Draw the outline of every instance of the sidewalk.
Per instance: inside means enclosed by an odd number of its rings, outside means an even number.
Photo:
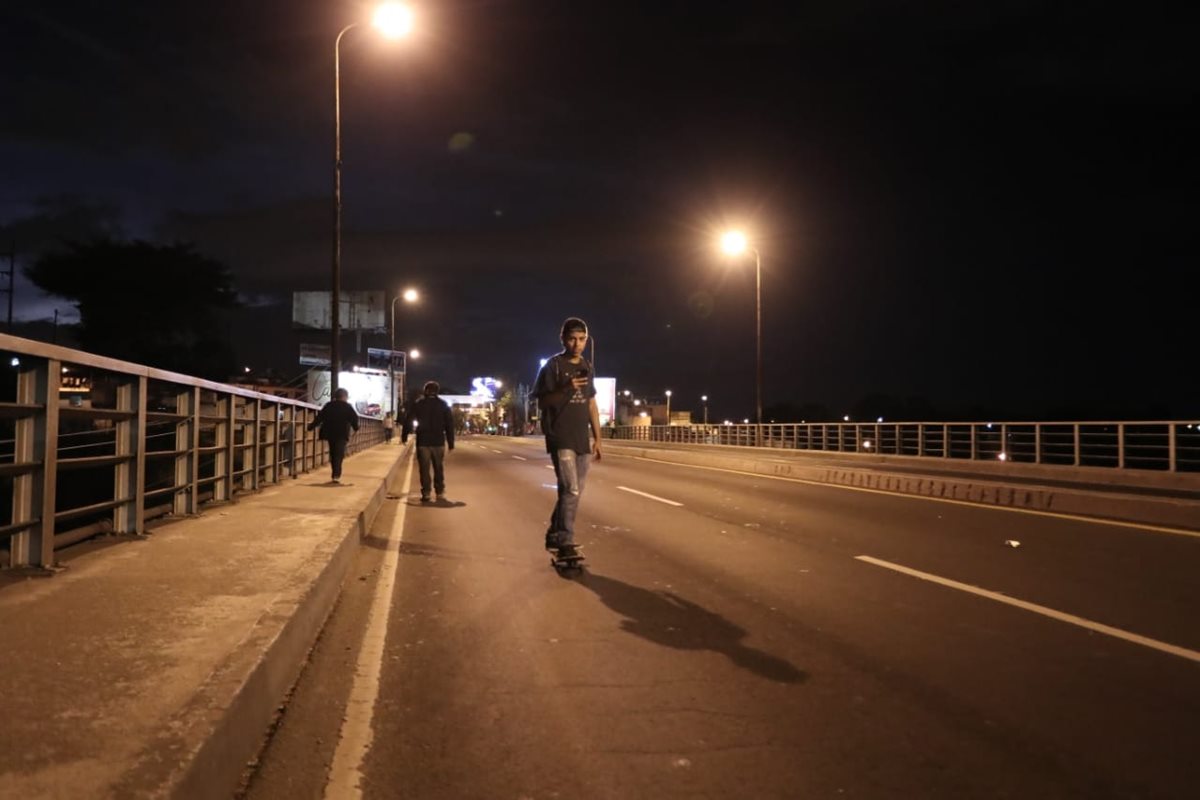
[[[3,581],[0,588],[0,798],[228,797],[235,789],[245,763],[257,753],[277,709],[299,673],[303,661],[334,604],[358,543],[386,498],[391,477],[403,475],[408,447],[378,446],[347,459],[341,486],[328,483],[328,466],[191,518],[163,525],[144,540],[120,539],[67,560],[68,569],[53,576]]]

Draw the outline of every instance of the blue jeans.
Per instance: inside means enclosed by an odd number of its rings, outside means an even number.
[[[560,545],[574,545],[574,523],[590,462],[590,454],[580,454],[568,449],[550,453],[557,478],[558,498],[550,519],[549,530],[551,534],[557,536]]]
[[[442,496],[445,492],[444,464],[445,446],[418,446],[417,451],[421,496],[426,499],[430,496],[431,480],[430,472],[432,467],[432,486],[438,496]]]

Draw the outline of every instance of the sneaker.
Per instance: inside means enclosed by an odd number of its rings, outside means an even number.
[[[335,477],[330,480],[334,484],[340,484],[340,478],[336,477]]]
[[[558,558],[563,559],[572,558],[578,556],[578,548],[573,544],[563,544],[558,546],[557,553]]]
[[[443,494],[438,494],[436,497],[436,502],[437,502],[441,503],[446,501],[446,496]]]
[[[421,495],[420,501],[423,503],[427,503],[431,501],[429,495]]]
[[[552,532],[547,532],[545,536],[545,550],[554,550],[558,548],[559,544],[559,538],[557,534]]]

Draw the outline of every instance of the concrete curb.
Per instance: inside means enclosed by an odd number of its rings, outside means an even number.
[[[405,446],[353,523],[337,541],[317,549],[258,620],[252,631],[171,719],[163,733],[143,751],[137,763],[113,788],[114,797],[183,798],[209,798],[233,796],[241,785],[247,764],[259,755],[265,735],[274,722],[278,709],[299,677],[307,657],[338,598],[362,537],[366,536],[397,473],[405,464],[412,446]]]
[[[710,467],[763,475],[902,494],[953,500],[969,503],[1107,519],[1140,524],[1200,530],[1200,503],[1190,498],[1126,493],[1103,487],[1068,487],[1006,482],[996,476],[974,477],[929,475],[906,472],[901,468],[854,468],[843,465],[792,463],[772,451],[759,458],[743,453],[690,452],[678,449],[635,446],[605,441],[605,453],[704,467]]]

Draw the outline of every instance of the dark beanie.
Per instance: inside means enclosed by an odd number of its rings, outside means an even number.
[[[429,381],[424,384],[423,390],[424,394],[428,396],[437,395],[440,390],[439,384],[435,381]]]
[[[569,333],[575,331],[581,331],[586,334],[588,331],[588,326],[583,320],[577,317],[568,317],[563,324],[561,330],[560,338],[565,336]]]

